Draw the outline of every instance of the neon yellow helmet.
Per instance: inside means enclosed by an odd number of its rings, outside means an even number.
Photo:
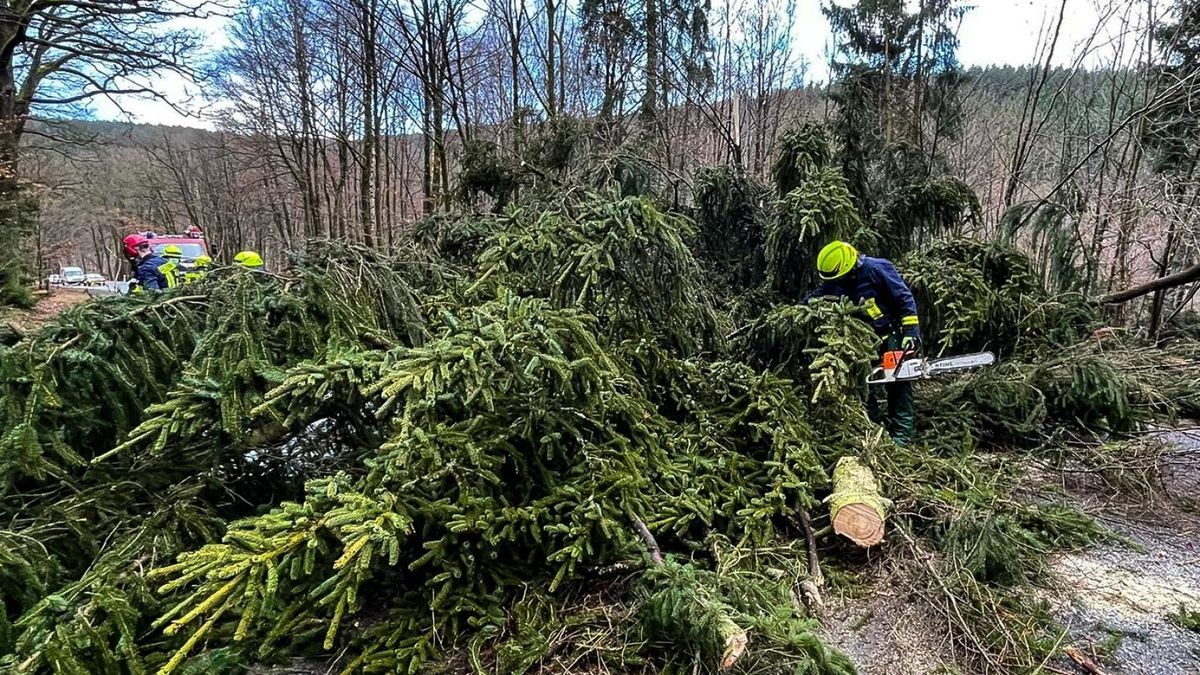
[[[168,258],[182,258],[182,251],[180,247],[173,244],[169,244],[164,247],[162,251],[163,255]]]
[[[258,268],[264,265],[263,259],[257,252],[246,250],[238,253],[234,258],[234,264],[249,268]]]
[[[821,278],[827,280],[837,279],[849,273],[856,265],[858,258],[858,252],[851,244],[836,240],[826,245],[819,253],[817,259],[817,269]]]
[[[205,254],[196,257],[194,261],[195,267],[207,267],[211,266],[212,262],[212,258]]]

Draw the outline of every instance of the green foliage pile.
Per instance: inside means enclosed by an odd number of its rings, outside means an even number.
[[[1057,648],[1064,630],[1054,622],[1045,598],[1035,589],[1045,583],[1047,557],[1053,552],[1077,550],[1112,536],[1092,519],[1067,506],[1055,502],[1019,497],[1023,473],[1018,462],[1004,458],[981,456],[968,447],[934,454],[903,449],[877,460],[879,473],[890,486],[895,513],[912,515],[899,520],[904,551],[911,557],[918,593],[926,597],[967,666],[977,672],[1032,672]]]
[[[766,242],[767,277],[772,289],[787,298],[798,299],[819,282],[814,262],[820,249],[832,239],[856,240],[863,228],[863,222],[851,199],[840,170],[827,167],[813,172],[796,188],[785,194],[777,208],[776,218],[768,230]]]
[[[872,464],[897,507],[896,528],[925,571],[934,605],[954,608],[955,638],[966,652],[1013,667],[1027,664],[1054,627],[1022,588],[1037,579],[1047,554],[1104,536],[1091,521],[1062,506],[1017,499],[1013,467],[979,462],[974,449],[1001,436],[1023,444],[1065,430],[1125,431],[1188,400],[1180,369],[1146,382],[1098,352],[1019,362],[941,384],[921,442],[899,450],[867,419],[861,390],[879,341],[846,300],[794,304],[808,287],[814,250],[831,236],[855,237],[864,228],[841,176],[813,135],[797,134],[782,165],[804,176],[775,206],[765,202],[765,187],[729,170],[702,173],[694,223],[640,195],[616,199],[573,193],[510,205],[502,214],[426,219],[391,256],[333,242],[316,243],[278,274],[240,269],[216,270],[205,283],[161,294],[89,302],[16,344],[0,347],[0,490],[0,669],[20,673],[222,673],[311,656],[342,672],[718,672],[744,636],[750,643],[729,672],[847,675],[854,667],[815,637],[817,623],[797,600],[797,586],[811,579],[802,524],[822,512],[834,462],[851,453]],[[925,303],[935,343],[956,350],[978,345],[1021,356],[1078,335],[1090,313],[1047,294],[1020,255],[1004,249],[954,241],[904,263]],[[750,294],[759,276],[776,298],[739,333],[723,294],[733,278]]]
[[[930,241],[941,235],[961,233],[968,224],[982,223],[981,205],[973,190],[961,179],[950,176],[936,176],[901,185],[889,193],[890,197],[882,209],[876,213],[872,222],[874,254],[883,257],[899,257],[911,251],[925,249]],[[899,171],[894,175],[909,175]]]
[[[929,384],[930,396],[922,418],[931,429],[939,429],[942,447],[957,447],[963,438],[983,439],[991,446],[1036,448],[1064,441],[1099,442],[1138,431],[1154,420],[1172,418],[1179,410],[1168,394],[1154,387],[1153,380],[1142,377],[1138,364],[1097,350],[1094,346],[1081,345],[1036,362],[1012,361],[948,381]]]
[[[501,216],[477,214],[452,214],[433,214],[416,222],[408,234],[408,242],[417,250],[429,256],[432,263],[455,268],[459,272],[473,264],[491,234],[501,228]]]
[[[763,247],[773,199],[767,187],[743,171],[728,167],[715,167],[698,170],[694,182],[695,221],[699,234],[699,254],[726,282],[726,286],[740,290],[756,287],[763,282],[765,270]]]
[[[509,204],[522,181],[520,168],[514,161],[501,156],[501,150],[498,145],[489,141],[475,139],[465,142],[460,159],[461,166],[458,185],[459,199],[470,205],[479,194],[492,198],[494,211],[499,211]]]
[[[724,330],[699,265],[685,242],[693,233],[688,222],[634,198],[615,202],[591,199],[528,211],[517,209],[479,229],[479,253],[469,274],[451,260],[430,274],[428,261],[323,243],[280,275],[221,269],[206,284],[167,294],[92,303],[3,352],[6,415],[25,425],[6,447],[6,511],[19,515],[6,530],[4,665],[20,672],[215,672],[311,652],[342,652],[339,666],[353,672],[404,672],[457,659],[516,659],[530,666],[553,655],[511,643],[513,620],[586,594],[614,564],[634,573],[606,604],[627,618],[615,639],[631,646],[622,667],[717,668],[712,650],[681,653],[661,646],[671,635],[709,645],[697,612],[712,611],[772,646],[745,658],[743,672],[849,672],[847,664],[813,638],[811,620],[791,600],[791,584],[757,566],[718,578],[713,560],[686,560],[693,545],[723,536],[738,556],[747,547],[779,546],[800,511],[813,508],[828,485],[827,457],[839,451],[807,423],[813,403],[784,378],[720,357]],[[669,550],[686,555],[647,572],[636,522],[646,522]],[[840,389],[846,370],[834,354],[804,364],[813,381]],[[90,425],[68,421],[71,406],[114,406]],[[451,223],[415,234],[453,242],[460,231]],[[826,308],[824,321],[859,328],[843,308]]]
[[[821,124],[813,121],[806,121],[798,127],[784,132],[778,141],[779,152],[772,168],[772,174],[778,194],[785,195],[798,187],[814,173],[833,164],[834,157],[832,143],[827,132]]]
[[[588,121],[563,115],[557,115],[544,122],[536,129],[529,142],[526,152],[530,163],[546,171],[561,173],[568,169],[586,147],[586,142],[592,131]]]
[[[1043,272],[1042,279],[1047,286],[1060,292],[1079,291],[1090,281],[1085,278],[1087,271],[1081,264],[1077,234],[1073,227],[1078,215],[1062,204],[1032,201],[1016,204],[1005,213],[1000,223],[1004,240],[1013,245],[1023,234],[1027,238],[1030,249],[1036,251],[1041,259],[1039,267]]]
[[[842,675],[853,675],[856,671],[846,657],[823,647],[813,636],[818,621],[798,615],[790,606],[792,589],[807,573],[801,569],[804,551],[790,548],[766,549],[751,557],[717,544],[718,562],[715,570],[706,570],[673,562],[647,572],[647,595],[641,608],[645,637],[649,644],[659,646],[665,656],[660,667],[667,672],[675,672],[688,667],[693,654],[702,654],[704,661],[719,663],[727,652],[727,639],[733,634],[748,629],[754,632],[754,643],[737,668],[751,672],[815,672]],[[774,578],[764,583],[762,568],[773,565]],[[762,612],[763,607],[775,609],[771,612]]]
[[[912,289],[921,312],[922,331],[928,347],[935,352],[950,350],[957,352],[990,350],[1002,357],[1040,354],[1053,347],[1075,343],[1099,324],[1099,309],[1077,294],[1053,295],[1046,290],[1029,259],[1013,249],[1002,245],[957,239],[940,242],[919,253],[915,253],[900,261],[900,271]]]
[[[122,300],[104,299],[72,308],[59,321],[42,330],[35,338],[0,350],[0,427],[5,430],[0,440],[0,496],[19,493],[85,464],[93,455],[93,438],[121,438],[140,422],[144,407],[162,400],[177,366],[195,347],[197,328],[204,316],[196,307],[199,298],[177,297],[168,303],[142,304]]]
[[[472,282],[471,290],[504,287],[525,295],[546,296],[555,307],[583,309],[600,320],[599,328],[610,340],[653,337],[687,355],[715,346],[721,339],[717,316],[701,270],[685,240],[693,235],[691,224],[681,217],[662,213],[647,198],[632,198],[611,202],[595,199],[548,208],[533,214],[517,209],[510,214],[478,258],[478,279]]]
[[[291,279],[245,270],[221,270],[208,283],[161,296],[108,299],[81,305],[25,341],[0,351],[4,380],[3,407],[14,423],[1,452],[7,469],[0,491],[9,520],[2,538],[10,542],[3,580],[6,621],[13,619],[20,672],[37,672],[52,666],[64,672],[123,672],[116,663],[135,671],[146,665],[132,642],[145,631],[144,612],[160,605],[143,572],[221,534],[225,521],[244,513],[265,495],[279,498],[303,483],[307,448],[290,436],[299,430],[274,420],[262,423],[250,413],[293,363],[322,354],[338,354],[354,345],[402,342],[421,335],[420,317],[399,265],[389,268],[373,253],[329,243],[320,254],[297,263]],[[328,442],[352,436],[350,426],[325,425],[322,441]],[[310,462],[323,472],[336,465],[328,445]],[[352,401],[324,398],[326,408],[346,406],[361,418]]]

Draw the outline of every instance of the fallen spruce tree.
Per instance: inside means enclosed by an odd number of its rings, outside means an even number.
[[[913,560],[965,661],[1004,671],[1032,667],[1052,649],[1057,628],[1027,587],[1042,572],[1047,555],[1107,537],[1092,520],[1052,500],[1021,500],[1018,457],[976,455],[982,446],[1035,447],[1070,427],[1106,437],[1183,408],[1195,377],[1188,367],[1146,375],[1078,347],[1080,359],[1046,359],[1089,331],[1093,308],[1040,290],[1019,254],[987,245],[956,241],[913,256],[903,263],[931,316],[931,350],[989,346],[1009,358],[1002,368],[931,385],[918,443],[898,449],[867,418],[860,391],[876,350],[875,338],[845,302],[794,303],[778,293],[793,252],[810,250],[829,222],[866,227],[855,220],[797,215],[804,194],[838,193],[836,170],[826,169],[748,226],[772,230],[740,240],[771,242],[764,289],[730,301],[695,253],[705,220],[664,212],[649,198],[576,197],[426,223],[392,256],[331,242],[314,242],[280,273],[220,269],[206,283],[159,296],[94,300],[0,352],[0,595],[0,669],[20,673],[220,673],[307,658],[344,672],[627,672],[852,673],[850,661],[817,638],[822,564],[834,583],[851,584],[856,557],[828,528],[833,469],[844,457],[871,469],[891,505],[889,554]],[[807,239],[785,248],[779,227]],[[757,316],[739,303],[770,307]],[[754,317],[739,335],[735,318]]]

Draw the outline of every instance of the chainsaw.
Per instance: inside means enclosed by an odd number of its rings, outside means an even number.
[[[945,373],[992,365],[995,361],[995,356],[990,352],[983,352],[972,354],[931,360],[914,356],[914,350],[892,350],[884,353],[882,366],[875,368],[866,380],[867,384],[885,384],[900,381],[908,381],[928,378]]]

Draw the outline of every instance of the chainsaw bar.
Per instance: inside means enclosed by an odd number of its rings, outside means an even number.
[[[990,351],[973,354],[939,359],[925,363],[925,376],[931,376],[941,373],[986,366],[995,364],[995,357]]]
[[[927,378],[946,373],[991,365],[995,363],[995,356],[990,351],[973,354],[944,358],[928,361],[921,358],[912,358],[904,360],[898,367],[890,371],[880,367],[875,368],[867,379],[867,384],[883,384],[900,381],[908,381]]]

